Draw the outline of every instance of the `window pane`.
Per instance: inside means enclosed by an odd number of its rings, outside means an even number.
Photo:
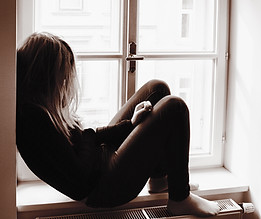
[[[112,118],[118,110],[119,76],[119,60],[114,60],[112,61],[77,61],[77,69],[80,86],[80,103],[78,111],[78,115],[82,118],[82,120],[84,127],[90,127],[94,128],[107,125]]]
[[[62,36],[66,39],[76,52],[120,52],[121,38],[121,0],[72,0],[35,0],[35,31],[46,31],[57,35]]]
[[[182,28],[181,35],[182,38],[189,37],[189,19],[190,21],[189,16],[189,14],[182,14],[182,26],[181,24]]]
[[[193,1],[195,0],[182,0],[182,8],[185,9],[192,9],[193,7]]]
[[[200,51],[213,51],[215,42],[214,32],[215,16],[215,0],[199,0],[195,1],[191,0],[140,0],[139,2],[138,43],[139,52],[170,52],[187,51],[191,52]]]
[[[213,93],[213,60],[169,60],[167,61],[146,61],[138,62],[138,67],[139,73],[137,76],[137,89],[149,80],[154,79],[160,79],[166,81],[170,87],[172,95],[181,97],[187,104],[190,111],[191,133],[191,139],[190,144],[191,150],[191,154],[204,153],[210,153],[210,147],[212,115]]]

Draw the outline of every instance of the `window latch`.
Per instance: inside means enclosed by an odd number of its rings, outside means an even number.
[[[135,72],[136,68],[136,61],[140,60],[144,60],[144,56],[140,56],[136,55],[136,43],[132,42],[129,45],[129,52],[130,50],[128,57],[126,57],[126,61],[127,61],[131,62],[129,64],[129,70],[131,73]]]

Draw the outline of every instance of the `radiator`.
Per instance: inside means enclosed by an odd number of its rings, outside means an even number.
[[[199,219],[199,217],[189,215],[181,216],[172,216],[167,210],[167,206],[156,206],[154,207],[150,207],[130,209],[101,212],[89,213],[70,215],[57,216],[43,217],[39,217],[35,219],[153,219],[158,218],[181,219]],[[236,202],[231,199],[225,199],[223,200],[218,200],[216,201],[221,209],[220,213],[216,216],[210,217],[208,218],[215,219],[213,218],[222,219],[242,219],[243,210]]]

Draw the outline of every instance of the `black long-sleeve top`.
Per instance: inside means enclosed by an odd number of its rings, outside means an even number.
[[[50,118],[46,112],[37,106],[28,104],[17,107],[17,112],[16,139],[18,149],[22,157],[30,169],[41,179],[59,191],[75,200],[85,199],[98,181],[100,176],[101,154],[101,149],[100,145],[103,143],[115,145],[120,145],[132,130],[133,126],[129,120],[125,120],[113,126],[98,128],[96,132],[92,129],[87,129],[81,130],[77,128],[71,130],[72,140],[72,146],[65,136],[56,130]]]

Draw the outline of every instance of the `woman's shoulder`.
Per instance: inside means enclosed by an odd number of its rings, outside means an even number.
[[[27,103],[23,103],[25,104],[21,104],[17,105],[17,109],[16,111],[19,117],[20,116],[33,116],[39,114],[46,114],[46,112],[39,106],[35,104]]]
[[[47,129],[53,129],[51,120],[48,114],[44,109],[39,106],[32,104],[25,104],[17,106],[16,114],[17,120],[16,118],[17,128],[19,128],[20,127],[30,131],[31,132],[37,131],[41,128],[42,130]]]

